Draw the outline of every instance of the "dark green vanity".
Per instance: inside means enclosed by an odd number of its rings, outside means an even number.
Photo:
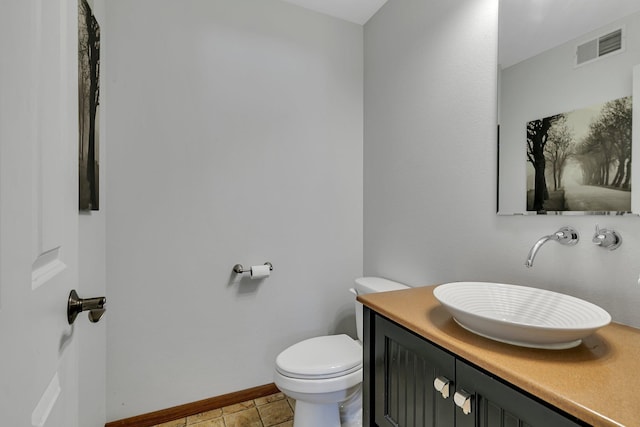
[[[392,427],[510,427],[571,427],[588,425],[544,404],[520,390],[498,379],[429,341],[411,332],[370,309],[365,308],[364,324],[365,328],[364,393],[364,426]]]

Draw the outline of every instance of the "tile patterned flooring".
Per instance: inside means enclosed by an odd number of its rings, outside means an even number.
[[[272,395],[213,410],[158,425],[153,427],[293,427],[293,413],[295,402],[289,399],[282,393],[277,393]]]

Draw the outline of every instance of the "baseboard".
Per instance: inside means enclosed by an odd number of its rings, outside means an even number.
[[[189,416],[254,399],[271,395],[280,392],[276,385],[272,383],[231,393],[165,409],[120,420],[106,423],[104,427],[150,427]]]

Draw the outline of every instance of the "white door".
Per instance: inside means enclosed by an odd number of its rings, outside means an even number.
[[[77,34],[77,0],[0,0],[0,425],[16,427],[40,426],[63,427],[78,427],[79,372],[78,339],[78,323],[88,323],[85,315],[79,316],[74,327],[68,324],[66,314],[67,297],[74,288],[84,297],[78,285],[78,227]]]

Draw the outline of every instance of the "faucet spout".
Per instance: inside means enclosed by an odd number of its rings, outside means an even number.
[[[563,227],[555,233],[551,235],[544,236],[536,242],[529,252],[525,265],[527,268],[531,268],[535,257],[540,248],[547,242],[551,240],[558,241],[560,244],[573,246],[579,241],[579,236],[576,230],[570,227]]]
[[[549,236],[544,236],[538,240],[530,250],[527,259],[525,263],[526,268],[530,268],[533,266],[533,262],[536,255],[539,250],[542,246],[544,244],[548,241],[553,239],[556,235],[547,235]]]

